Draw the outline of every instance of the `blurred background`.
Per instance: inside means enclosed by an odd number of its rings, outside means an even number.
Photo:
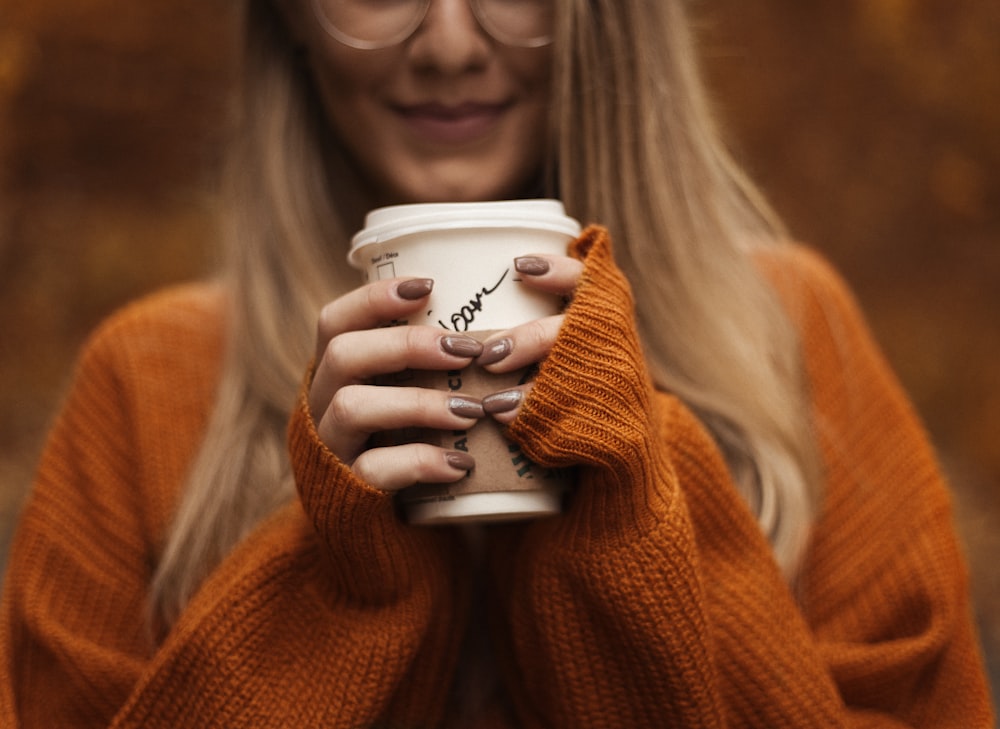
[[[852,284],[881,343],[930,430],[954,489],[958,524],[971,566],[977,614],[996,688],[1000,679],[1000,494],[1000,4],[993,0],[703,0],[695,5],[709,77],[736,154],[763,186],[797,238],[825,252]],[[112,309],[150,289],[203,274],[214,265],[217,181],[234,71],[233,3],[222,0],[151,0],[123,5],[112,0],[0,0],[0,561],[47,429],[84,336]]]

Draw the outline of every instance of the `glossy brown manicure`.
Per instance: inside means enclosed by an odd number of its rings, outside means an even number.
[[[513,344],[511,338],[503,338],[484,347],[484,350],[477,360],[478,365],[484,366],[496,363],[508,356],[511,352],[513,348]]]
[[[531,256],[516,257],[514,261],[516,271],[523,274],[530,275],[542,275],[546,273],[550,270],[550,265],[548,261],[542,258]]]
[[[450,451],[445,454],[445,458],[449,466],[460,471],[471,471],[475,466],[475,461],[473,457],[467,453],[459,451]]]
[[[428,278],[418,278],[416,279],[410,279],[399,283],[396,289],[397,295],[402,299],[410,301],[419,299],[424,297],[431,293],[433,286],[433,280]]]
[[[482,399],[482,404],[483,410],[488,414],[496,414],[509,412],[515,409],[521,404],[523,397],[521,390],[514,389],[500,392],[489,395]]]
[[[459,396],[454,396],[448,399],[448,407],[451,412],[461,417],[481,419],[485,414],[482,404],[477,400],[472,399]]]
[[[440,347],[447,353],[456,356],[473,358],[477,357],[482,353],[483,349],[482,343],[470,337],[458,335],[456,336],[447,335],[440,338]]]

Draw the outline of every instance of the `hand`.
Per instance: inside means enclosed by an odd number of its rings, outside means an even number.
[[[562,314],[535,320],[494,335],[483,343],[483,352],[475,361],[492,373],[506,373],[530,366],[543,360],[551,350],[563,320]],[[559,295],[568,298],[572,296],[583,270],[583,263],[567,256],[533,255],[515,259],[515,267],[525,285],[543,292]],[[484,412],[504,424],[510,424],[516,417],[533,384],[528,384],[488,395],[482,401]]]
[[[466,431],[484,414],[480,401],[460,394],[413,387],[387,387],[370,384],[373,377],[413,369],[446,371],[464,368],[483,352],[483,346],[473,338],[425,326],[383,326],[385,322],[404,319],[422,309],[434,283],[429,279],[397,279],[367,284],[327,304],[320,314],[317,329],[316,369],[309,393],[309,404],[318,434],[323,443],[358,476],[379,490],[394,491],[419,482],[445,483],[460,480],[475,463],[468,454],[419,443],[373,448],[369,448],[370,435],[379,431],[411,427]]]

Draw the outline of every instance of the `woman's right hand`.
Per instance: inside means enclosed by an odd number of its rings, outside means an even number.
[[[317,329],[316,368],[309,392],[309,405],[318,435],[325,445],[360,478],[380,490],[395,491],[418,482],[443,483],[458,481],[475,465],[469,454],[420,443],[370,448],[370,438],[375,432],[410,427],[465,431],[484,415],[480,400],[459,394],[414,387],[390,387],[371,384],[374,377],[410,369],[450,371],[467,367],[482,351],[482,344],[473,338],[427,326],[386,326],[387,322],[403,321],[423,307],[433,285],[429,278],[381,280],[360,287],[327,304],[320,313]]]

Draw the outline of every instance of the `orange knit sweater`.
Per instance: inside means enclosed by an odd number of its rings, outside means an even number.
[[[162,644],[151,645],[144,626],[146,591],[181,484],[205,426],[219,368],[223,337],[223,294],[207,287],[189,287],[155,296],[114,316],[88,343],[67,402],[51,434],[12,548],[1,611],[0,726],[12,728],[156,727],[434,727],[456,717],[448,703],[459,654],[457,638],[470,612],[488,611],[514,726],[582,728],[695,727],[989,727],[991,712],[947,495],[926,439],[841,282],[817,256],[799,248],[781,254],[768,266],[800,330],[826,472],[825,496],[800,585],[792,594],[708,433],[680,401],[649,386],[632,320],[630,296],[601,229],[590,229],[576,245],[586,270],[558,340],[510,434],[540,464],[579,466],[579,484],[564,516],[489,530],[491,598],[472,603],[468,553],[454,530],[411,527],[398,520],[390,497],[363,484],[317,440],[303,397],[290,415],[289,448],[300,497],[261,525],[211,575]]]

